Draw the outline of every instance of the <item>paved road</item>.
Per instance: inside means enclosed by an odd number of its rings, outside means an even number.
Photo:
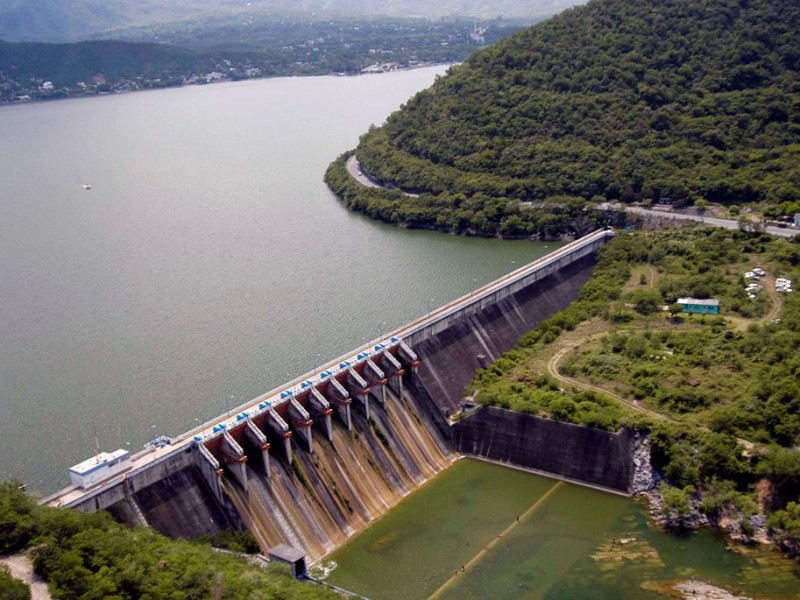
[[[349,174],[360,183],[360,184],[370,188],[385,188],[378,181],[366,174],[356,156],[357,155],[351,155],[346,164],[346,168]],[[420,195],[408,192],[401,192],[406,196],[416,198]]]
[[[701,222],[713,226],[735,230],[739,228],[739,222],[735,220],[723,219],[701,215],[697,215],[651,210],[639,207],[634,207],[621,205],[627,212],[649,216],[667,218],[679,220],[691,220]],[[365,174],[355,154],[352,154],[345,165],[348,173],[362,185],[371,188],[379,188],[383,187],[380,183]],[[800,233],[797,229],[768,226],[763,229],[770,234],[782,237],[790,238]],[[607,202],[596,206],[600,210],[613,210],[613,206]],[[417,194],[405,193],[412,197],[418,197]]]
[[[739,229],[739,222],[736,220],[722,219],[713,217],[652,210],[636,207],[624,206],[624,210],[627,212],[649,216],[667,218],[681,220],[692,220],[701,222],[710,225],[730,229]],[[800,233],[797,229],[768,226],[763,230],[773,235],[790,238]],[[605,204],[597,206],[602,210],[608,210],[613,208],[609,205]]]
[[[362,185],[371,188],[382,188],[380,184],[364,173],[355,154],[354,154],[347,160],[346,167],[348,173]]]

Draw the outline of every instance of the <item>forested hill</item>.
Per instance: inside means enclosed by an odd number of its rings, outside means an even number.
[[[526,235],[565,224],[539,203],[553,199],[556,212],[588,200],[670,199],[684,201],[790,203],[800,199],[800,51],[796,36],[800,28],[800,3],[780,0],[593,0],[477,53],[389,118],[387,124],[364,135],[356,152],[365,169],[378,180],[422,196],[416,198],[394,193],[364,193],[346,185],[336,165],[327,174],[331,187],[352,206],[382,219],[451,230]],[[521,206],[513,199],[534,203]]]
[[[11,43],[0,40],[0,83],[10,78],[23,83],[38,79],[47,79],[57,87],[70,85],[81,80],[89,81],[91,77],[101,74],[110,81],[126,78],[147,77],[161,78],[165,81],[194,73],[204,73],[218,67],[223,60],[209,53],[203,54],[172,46],[150,43],[130,43],[114,41],[93,41],[68,44],[26,43]],[[4,95],[0,88],[0,99]]]

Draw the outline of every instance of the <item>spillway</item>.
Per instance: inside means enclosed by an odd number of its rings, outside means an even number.
[[[307,452],[294,440],[291,462],[273,452],[269,454],[269,477],[260,465],[247,463],[248,484],[246,489],[233,479],[226,480],[225,487],[248,529],[253,533],[265,552],[270,548],[283,543],[303,550],[310,559],[318,558],[344,542],[353,534],[384,513],[408,494],[449,465],[457,457],[439,431],[420,416],[422,408],[408,392],[399,397],[393,391],[387,391],[385,404],[371,400],[369,420],[361,410],[351,414],[352,431],[339,421],[334,422],[331,439],[320,435],[315,440],[313,453]]]

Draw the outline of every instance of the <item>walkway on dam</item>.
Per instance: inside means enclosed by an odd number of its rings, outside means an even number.
[[[613,236],[611,230],[598,230],[563,247],[428,313],[421,317],[343,356],[337,358],[229,412],[172,439],[171,444],[153,448],[135,454],[127,472],[117,474],[86,489],[69,487],[45,499],[45,503],[60,506],[76,504],[84,497],[121,482],[130,472],[139,471],[184,449],[195,442],[196,436],[200,436],[204,441],[220,432],[221,424],[226,428],[238,424],[242,413],[251,414],[260,411],[260,406],[267,402],[273,408],[291,401],[294,391],[322,382],[325,377],[338,372],[345,363],[352,364],[368,358],[387,347],[386,342],[392,340],[397,343],[414,334],[448,326],[447,319],[474,305],[477,309],[485,302],[490,302],[500,293],[514,289],[515,285],[562,263]]]

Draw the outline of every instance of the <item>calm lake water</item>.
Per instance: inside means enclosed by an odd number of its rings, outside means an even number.
[[[357,137],[446,70],[438,67],[377,76],[273,79],[0,108],[0,379],[0,478],[20,477],[34,489],[47,493],[67,484],[66,468],[93,454],[93,421],[103,449],[138,448],[155,432],[179,433],[357,346],[548,251],[545,245],[464,238],[383,226],[342,209],[322,181],[326,167],[338,154],[357,145]]]
[[[645,507],[626,498],[568,484],[485,462],[466,459],[457,462],[322,562],[319,566],[336,566],[326,580],[376,600],[404,600],[409,598],[474,599],[510,599],[527,598],[554,600],[594,599],[625,600],[665,598],[651,589],[668,582],[696,578],[754,598],[796,599],[800,594],[800,567],[777,552],[762,548],[727,547],[723,537],[709,530],[678,537],[649,528]]]

